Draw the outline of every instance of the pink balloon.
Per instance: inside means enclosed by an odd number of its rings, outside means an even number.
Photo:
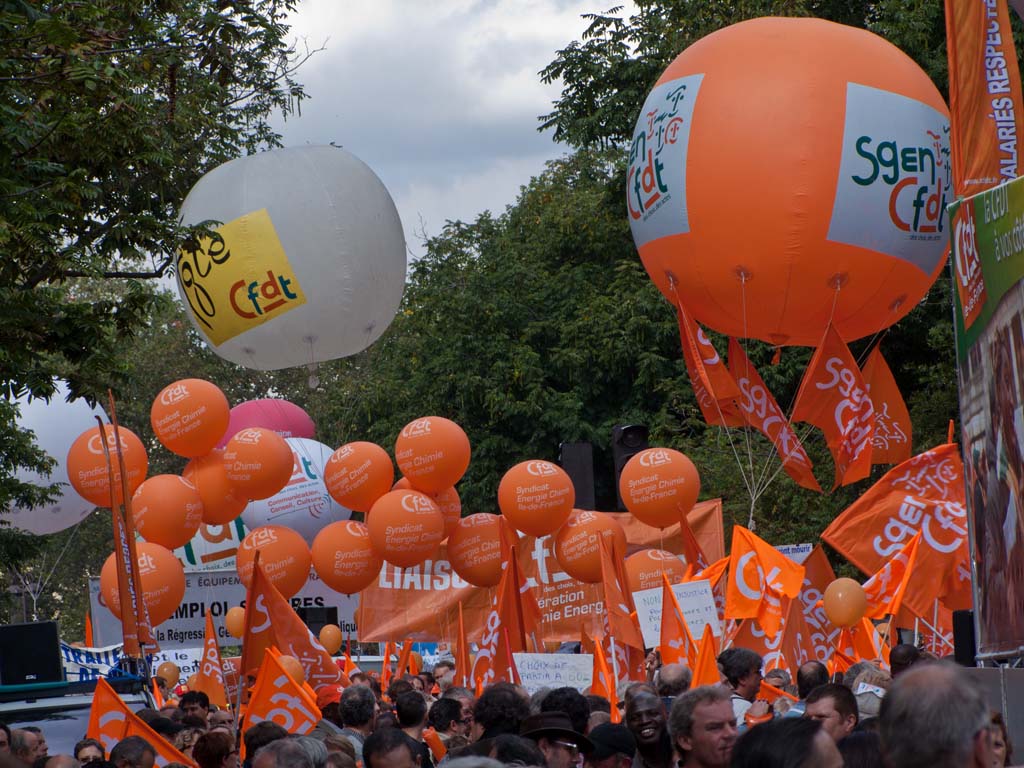
[[[295,437],[312,439],[315,432],[315,425],[309,415],[300,407],[288,401],[280,399],[260,399],[243,402],[231,408],[228,428],[217,447],[222,449],[238,431],[246,428],[259,427],[272,430],[286,438]]]

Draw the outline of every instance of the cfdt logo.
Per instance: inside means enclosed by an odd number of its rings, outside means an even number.
[[[248,320],[252,320],[264,315],[271,314],[288,304],[299,300],[300,296],[290,288],[295,276],[278,275],[272,270],[266,270],[266,281],[254,280],[239,280],[230,287],[229,302],[235,314]]]
[[[253,550],[278,542],[278,537],[272,528],[265,526],[253,530],[242,544],[248,549]]]
[[[425,514],[434,511],[435,506],[431,500],[423,494],[417,493],[406,493],[403,497],[401,503],[402,508],[406,511],[415,514]]]
[[[262,436],[262,432],[258,429],[244,429],[238,432],[232,439],[241,444],[252,445],[258,445]]]
[[[339,463],[350,457],[354,454],[354,450],[352,446],[348,444],[346,444],[333,453],[329,459],[329,463]]]
[[[139,574],[143,575],[157,571],[157,565],[153,557],[147,553],[139,553],[138,558]]]
[[[417,419],[407,425],[402,429],[401,436],[405,438],[413,438],[425,435],[431,432],[431,424],[430,419]]]
[[[590,511],[578,511],[568,522],[568,527],[573,528],[598,521],[597,513]]]
[[[104,455],[104,440],[109,451],[115,451],[117,442],[113,429],[108,429],[104,428],[102,435],[98,432],[90,437],[87,443],[87,448],[89,452],[95,455]],[[122,448],[127,451],[129,446],[122,440]]]
[[[671,463],[671,456],[666,449],[657,448],[644,451],[640,454],[639,462],[642,467],[649,468],[653,468]]]
[[[971,201],[965,201],[957,211],[954,227],[954,250],[956,285],[960,301],[965,329],[969,327],[979,315],[987,297],[980,256],[977,244],[977,232],[975,214]]]
[[[649,559],[661,562],[673,561],[674,560],[678,561],[678,557],[675,555],[667,551],[658,549],[645,550]]]
[[[188,388],[182,383],[177,383],[167,387],[160,392],[160,403],[166,406],[170,406],[183,400],[189,396]]]
[[[531,461],[527,463],[526,470],[531,476],[542,477],[556,475],[558,471],[556,467],[549,462],[543,461]]]
[[[355,538],[363,539],[368,538],[368,531],[365,525],[355,521],[348,521],[346,525],[346,529],[349,535]]]

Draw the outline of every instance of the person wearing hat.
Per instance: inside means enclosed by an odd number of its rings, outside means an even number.
[[[607,722],[597,726],[588,733],[588,737],[593,746],[592,751],[586,755],[585,768],[630,768],[636,752],[636,742],[634,736],[627,727],[621,724]]]
[[[329,735],[340,735],[343,729],[343,724],[340,712],[340,701],[343,688],[337,685],[320,686],[316,691],[317,697],[317,705],[321,713],[321,718],[309,735],[322,741]]]
[[[574,730],[569,716],[565,712],[551,711],[527,716],[521,723],[520,735],[535,742],[545,757],[547,768],[572,768],[579,765],[581,756],[587,755],[593,750],[593,745],[587,736]]]

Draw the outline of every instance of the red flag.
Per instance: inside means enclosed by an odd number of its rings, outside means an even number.
[[[881,619],[888,615],[898,615],[909,582],[916,563],[918,547],[921,539],[921,533],[917,532],[903,548],[878,571],[863,584],[869,606],[865,617],[872,619]]]
[[[803,377],[794,407],[792,419],[813,424],[824,432],[836,469],[833,488],[862,479],[870,473],[872,440],[874,432],[875,412],[866,385],[852,355],[834,327],[830,324]]]
[[[609,545],[605,537],[600,537],[599,541],[605,614],[605,619],[611,636],[615,638],[617,643],[643,649],[644,645],[639,627],[624,594],[629,590],[623,590],[618,573],[613,562]]]
[[[459,601],[458,638],[454,656],[455,668],[454,685],[470,689],[472,681],[470,673],[470,659],[469,646],[466,635],[464,623],[462,602]]]
[[[740,387],[742,394],[739,404],[746,423],[763,434],[774,446],[781,460],[785,472],[796,482],[803,487],[820,492],[820,487],[812,472],[812,463],[790,423],[736,339],[729,338],[729,368]]]
[[[730,575],[726,595],[726,609],[725,614],[727,618],[757,618],[760,625],[771,638],[775,638],[782,624],[782,597],[797,598],[803,582],[805,569],[787,557],[745,528],[735,525],[734,530],[730,566]]]
[[[891,371],[881,353],[880,346],[875,346],[861,371],[870,396],[875,415],[875,427],[872,441],[871,464],[896,464],[911,458],[912,427],[908,410]]]
[[[710,624],[705,626],[693,670],[693,678],[691,684],[691,688],[707,685],[716,685],[720,683],[722,678],[717,665],[717,652]]]
[[[707,423],[716,426],[742,426],[744,422],[736,403],[741,391],[704,332],[689,315],[681,301],[676,294],[677,317],[685,364],[697,402]]]
[[[681,663],[691,668],[695,667],[696,645],[666,574],[662,573],[663,586],[659,648],[663,664]]]
[[[211,703],[220,708],[225,708],[228,704],[221,656],[213,621],[212,616],[207,610],[204,640],[203,655],[199,668],[195,676],[196,680],[192,689],[206,693]]]

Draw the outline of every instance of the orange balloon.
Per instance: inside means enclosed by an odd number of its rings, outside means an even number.
[[[216,447],[228,427],[230,415],[230,408],[226,395],[215,385],[202,379],[183,379],[168,385],[156,397],[151,408],[151,424],[158,440],[173,453],[190,458],[204,455]]]
[[[154,626],[166,621],[178,608],[185,594],[185,579],[183,565],[169,550],[159,545],[140,541],[136,545],[143,600],[148,609],[150,618]],[[116,562],[112,553],[106,560],[101,570],[100,579],[101,594],[108,608],[117,618],[121,618],[120,596],[118,587]]]
[[[445,523],[445,538],[450,537],[461,517],[462,508],[461,500],[457,491],[454,486],[435,494],[431,493],[427,494],[438,506],[442,513]],[[392,486],[392,490],[414,489],[408,478],[402,477]]]
[[[72,444],[67,455],[66,464],[69,480],[73,488],[86,500],[98,506],[111,507],[111,497],[108,471],[103,449],[103,439],[107,443],[114,472],[116,504],[124,504],[120,468],[116,451],[116,441],[113,427],[105,424],[102,438],[99,426],[82,433]],[[128,483],[129,492],[133,493],[145,479],[148,469],[148,458],[144,445],[136,434],[121,426],[118,431]]]
[[[621,473],[619,483],[620,494],[628,510],[640,521],[657,528],[665,528],[676,523],[691,510],[697,499],[700,489],[700,479],[696,468],[688,457],[675,450],[663,448],[650,448],[639,452],[630,458]]]
[[[357,521],[338,521],[325,526],[315,537],[312,547],[312,564],[319,578],[333,590],[346,594],[355,594],[372,584],[379,574],[384,560],[373,548],[367,526]]]
[[[241,638],[244,633],[245,609],[239,606],[235,606],[227,610],[225,617],[225,627],[229,635],[236,638]]]
[[[926,293],[944,263],[948,227],[943,212],[953,197],[948,185],[948,110],[930,77],[906,54],[871,32],[818,19],[773,17],[750,20],[721,29],[691,45],[665,69],[638,115],[628,170],[627,199],[633,236],[647,272],[672,305],[679,298],[697,320],[730,337],[756,337],[772,344],[818,345],[831,318],[841,336],[848,341],[875,333],[904,317]]]
[[[373,549],[388,562],[400,568],[408,568],[419,564],[436,552],[444,536],[444,518],[436,503],[426,494],[411,490],[398,490],[387,493],[376,502],[369,513],[367,524]]]
[[[186,682],[185,687],[190,690],[195,690],[198,683],[198,674],[193,674],[188,677]]]
[[[830,583],[823,594],[823,606],[827,617],[837,627],[849,627],[859,622],[867,610],[867,601],[866,594],[861,584],[851,578],[838,578]]]
[[[170,661],[163,661],[157,668],[157,676],[164,680],[170,688],[179,684],[180,674],[180,669],[177,665]]]
[[[470,462],[470,442],[464,431],[453,421],[441,417],[431,416],[415,420],[404,427],[396,441],[395,448],[396,461],[402,473],[410,482],[414,488],[428,494],[437,494],[453,486],[462,478]]]
[[[203,520],[203,505],[198,490],[183,478],[176,475],[156,475],[145,480],[136,491],[132,500],[132,516],[138,533],[147,541],[172,549],[183,546],[194,536]]]
[[[301,663],[296,657],[289,655],[281,655],[277,659],[285,671],[294,681],[300,684],[305,681],[305,670]]]
[[[319,641],[329,655],[335,655],[340,650],[342,643],[342,634],[340,629],[337,625],[327,624],[322,627],[319,633]]]
[[[668,577],[670,584],[680,583],[686,575],[686,567],[681,559],[670,552],[660,549],[649,548],[638,551],[627,557],[624,562],[626,579],[631,592],[635,592],[662,586],[662,574],[665,573]]]
[[[311,553],[303,538],[296,532],[284,527],[270,525],[254,529],[244,538],[237,551],[236,566],[241,581],[248,587],[252,578],[256,550],[260,552],[260,564],[271,583],[287,598],[294,596],[305,584],[309,576],[311,564]]]
[[[192,459],[185,466],[182,476],[198,490],[203,506],[203,523],[210,525],[224,525],[236,519],[245,510],[248,500],[238,495],[234,484],[227,477],[223,459],[224,449],[214,449],[206,455]]]
[[[240,431],[230,439],[224,449],[223,460],[226,476],[236,489],[237,494],[252,500],[269,498],[284,488],[292,476],[294,464],[294,454],[285,439],[272,430],[261,428],[248,428]]]
[[[448,538],[447,555],[452,567],[457,574],[468,583],[478,587],[492,587],[498,584],[502,571],[502,557],[500,537],[500,516],[488,513],[475,513],[459,520]]]
[[[352,510],[367,513],[377,499],[390,490],[394,477],[394,469],[390,458],[383,448],[371,442],[351,442],[342,446],[332,454],[324,468],[324,480],[328,493],[340,504]]]
[[[506,472],[499,485],[498,498],[501,511],[516,529],[529,535],[540,537],[553,533],[568,520],[575,501],[575,490],[569,475],[554,463],[540,460],[532,460],[519,463]]]
[[[599,583],[602,578],[600,551],[600,540],[603,536],[610,545],[613,558],[620,559],[625,556],[627,542],[625,532],[621,525],[607,514],[600,512],[573,510],[568,520],[554,535],[553,548],[556,559],[569,576],[584,583]]]

